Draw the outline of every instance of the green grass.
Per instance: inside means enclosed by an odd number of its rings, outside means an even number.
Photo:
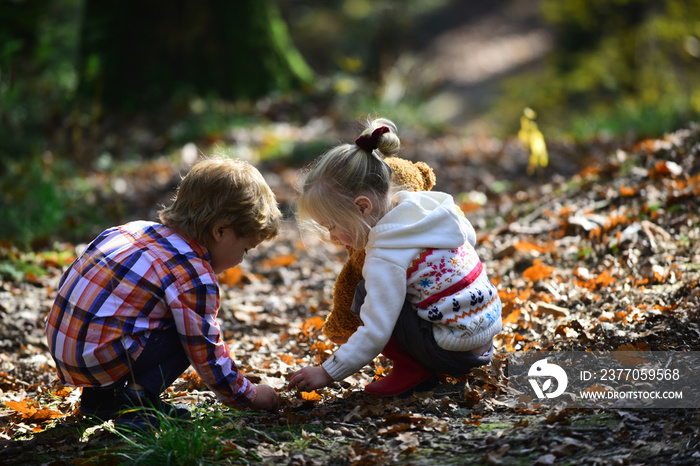
[[[241,464],[258,463],[263,459],[257,453],[257,445],[264,444],[265,448],[282,449],[294,453],[303,451],[314,443],[323,444],[314,431],[314,426],[305,425],[285,426],[274,426],[264,431],[246,425],[246,417],[249,413],[230,410],[203,407],[193,409],[192,418],[186,421],[176,420],[158,415],[161,426],[157,429],[143,429],[106,424],[107,429],[118,437],[119,443],[108,450],[92,457],[106,460],[105,456],[112,458],[124,464],[155,465],[182,465]]]
[[[112,427],[113,432],[121,439],[123,446],[116,448],[114,453],[124,464],[167,465],[219,464],[235,460],[260,460],[255,453],[242,446],[247,437],[255,437],[255,433],[249,430],[237,428],[232,416],[221,411],[208,412],[202,409],[193,413],[193,419],[182,421],[160,416],[160,429],[142,429],[119,426]]]
[[[34,156],[26,160],[18,160],[7,163],[5,169],[0,172],[0,188],[3,193],[0,203],[0,209],[3,213],[3,220],[0,224],[0,239],[23,250],[38,249],[48,245],[55,240],[72,240],[93,233],[95,225],[105,224],[105,205],[97,206],[95,192],[97,187],[93,184],[81,182],[79,171],[71,162],[55,160],[51,157]]]

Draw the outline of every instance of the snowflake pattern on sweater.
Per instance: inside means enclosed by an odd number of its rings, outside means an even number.
[[[467,243],[457,249],[448,250],[440,249],[427,249],[422,251],[407,270],[407,287],[409,300],[420,317],[433,323],[433,331],[438,345],[446,350],[457,351],[466,351],[488,343],[501,329],[501,302],[495,287],[491,284],[475,251],[471,244]]]

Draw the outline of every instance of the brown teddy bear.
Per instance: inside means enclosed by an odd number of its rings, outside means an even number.
[[[344,344],[361,324],[359,317],[350,311],[356,287],[362,278],[362,273],[365,257],[365,250],[348,249],[349,256],[334,284],[332,310],[324,322],[323,333],[328,339],[337,344]],[[417,191],[430,191],[435,184],[436,180],[433,170],[423,162],[412,162],[396,157],[389,157],[384,160],[392,169],[392,179],[395,184]]]

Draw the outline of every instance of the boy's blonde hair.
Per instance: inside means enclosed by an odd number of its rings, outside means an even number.
[[[316,160],[305,178],[297,205],[297,219],[303,228],[321,231],[341,220],[346,227],[346,232],[356,239],[361,238],[369,229],[369,225],[354,206],[355,199],[361,195],[369,197],[373,203],[372,217],[379,219],[390,210],[390,198],[395,188],[392,184],[392,170],[382,159],[399,154],[400,142],[395,124],[387,119],[380,118],[368,122],[361,136],[370,135],[378,128],[386,127],[390,130],[380,135],[375,150],[366,150],[355,144],[343,144],[335,147],[323,154]]]
[[[246,161],[224,158],[207,158],[195,164],[183,179],[172,204],[158,212],[160,221],[176,231],[208,247],[213,243],[213,229],[220,224],[233,229],[237,237],[255,237],[261,240],[271,239],[278,235],[281,223],[282,215],[278,207],[274,194],[258,170]]]

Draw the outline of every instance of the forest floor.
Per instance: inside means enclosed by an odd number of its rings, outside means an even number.
[[[523,406],[509,381],[508,364],[512,356],[537,351],[634,351],[697,352],[700,346],[700,127],[693,126],[658,140],[647,140],[628,148],[611,141],[594,141],[586,145],[550,147],[551,165],[532,176],[525,175],[527,159],[515,141],[465,140],[448,136],[418,142],[407,135],[403,157],[428,162],[438,175],[437,189],[454,194],[478,232],[478,251],[503,300],[504,331],[497,338],[494,362],[462,379],[444,379],[434,390],[391,400],[365,394],[362,386],[389,370],[391,363],[381,356],[356,375],[328,389],[305,394],[286,390],[287,379],[296,369],[325,360],[335,348],[320,332],[322,323],[330,308],[332,286],[345,258],[345,252],[323,242],[303,241],[292,220],[288,221],[280,238],[257,247],[240,266],[221,276],[222,304],[219,321],[237,362],[251,380],[278,388],[281,404],[279,415],[229,411],[222,407],[191,371],[177,381],[168,395],[194,409],[194,421],[168,428],[168,432],[185,440],[185,450],[165,446],[171,464],[216,463],[273,463],[303,465],[340,464],[646,464],[687,465],[700,463],[700,410],[636,408],[627,406],[580,408],[568,404]],[[131,433],[115,430],[111,423],[93,424],[76,413],[79,390],[60,386],[42,332],[60,277],[80,246],[65,245],[60,250],[21,256],[37,266],[37,273],[4,274],[0,286],[0,400],[0,464],[83,464],[160,463],[155,446],[135,450]],[[180,169],[155,160],[124,175],[129,199],[167,198]],[[292,203],[297,168],[278,163],[259,164],[287,211]],[[196,460],[186,458],[197,435],[209,438]],[[3,257],[18,256],[9,245],[2,245]],[[154,432],[148,438],[156,444],[167,435]],[[149,178],[148,194],[139,190]]]

